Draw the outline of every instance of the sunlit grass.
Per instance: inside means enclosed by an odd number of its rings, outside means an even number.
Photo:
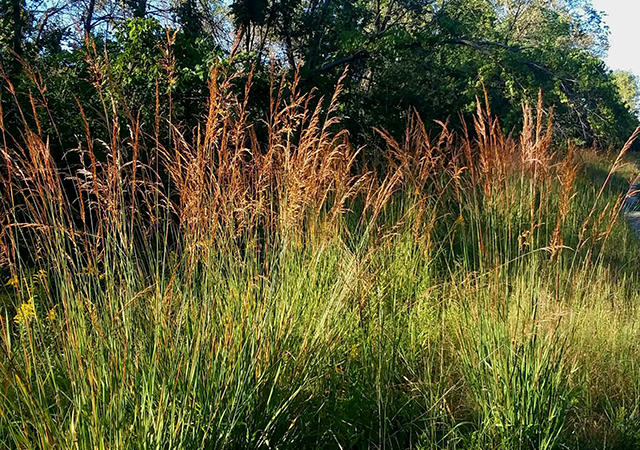
[[[479,105],[472,136],[455,136],[445,128],[433,141],[415,116],[400,143],[381,131],[387,163],[383,174],[359,162],[335,116],[336,100],[314,110],[312,99],[275,82],[267,141],[258,141],[242,102],[213,74],[209,116],[192,143],[177,127],[169,128],[171,139],[143,147],[141,125],[133,120],[126,135],[114,125],[106,160],[99,161],[92,149],[100,143],[87,127],[83,143],[83,166],[61,169],[51,159],[46,138],[25,124],[25,142],[6,140],[2,244],[10,264],[2,294],[0,376],[0,444],[8,448],[461,448],[546,449],[581,446],[631,448],[639,442],[638,308],[637,239],[618,218],[631,174],[621,172],[621,159],[604,170],[606,158],[574,149],[552,151],[551,121],[541,109],[524,108],[524,130],[519,138],[505,137],[486,106]]]

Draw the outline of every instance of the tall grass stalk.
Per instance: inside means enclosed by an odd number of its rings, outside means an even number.
[[[400,142],[381,129],[384,170],[361,163],[337,117],[340,85],[331,99],[318,99],[301,91],[297,74],[292,82],[273,77],[266,135],[259,135],[247,109],[252,73],[240,96],[236,76],[221,66],[211,72],[208,112],[197,130],[183,130],[168,117],[158,117],[150,130],[120,103],[107,74],[93,62],[110,134],[96,137],[79,107],[85,126],[74,166],[62,167],[51,156],[50,138],[42,133],[41,115],[23,112],[23,135],[13,137],[2,123],[2,212],[0,242],[8,267],[0,320],[0,445],[9,448],[509,448],[549,449],[589,442],[628,443],[638,423],[637,318],[638,281],[633,266],[637,245],[632,233],[619,223],[618,176],[615,169],[597,186],[587,170],[601,164],[601,156],[580,166],[575,148],[565,152],[552,146],[553,115],[524,105],[524,125],[518,137],[504,135],[487,102],[479,102],[472,128],[457,136],[443,122],[435,140],[414,113]],[[171,69],[170,45],[166,50],[167,70]],[[169,101],[158,91],[156,105]],[[628,147],[613,166],[617,170]]]

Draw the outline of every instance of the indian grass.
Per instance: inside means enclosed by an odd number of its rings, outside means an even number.
[[[258,137],[243,98],[232,89],[237,77],[220,67],[211,73],[209,111],[198,130],[183,130],[168,117],[158,117],[155,124],[141,124],[103,85],[96,82],[111,134],[97,137],[87,123],[77,153],[78,165],[64,168],[51,158],[49,139],[37,124],[37,116],[24,120],[22,137],[11,136],[3,125],[2,230],[0,241],[9,264],[0,320],[0,444],[7,448],[467,448],[541,449],[590,447],[634,448],[639,431],[638,317],[637,240],[618,218],[627,189],[618,171],[629,147],[622,150],[611,172],[581,161],[581,149],[553,147],[552,117],[540,104],[523,108],[524,124],[519,136],[504,136],[486,101],[480,102],[471,128],[457,136],[442,122],[440,134],[432,140],[418,116],[413,115],[400,142],[381,129],[384,170],[361,162],[337,116],[340,86],[332,99],[316,99],[299,91],[297,75],[292,83],[273,77],[266,137]],[[251,73],[247,76],[244,98],[251,92]]]

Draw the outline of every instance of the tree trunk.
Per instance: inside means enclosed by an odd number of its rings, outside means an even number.
[[[138,0],[137,5],[134,11],[134,17],[137,18],[144,18],[146,15],[147,4],[147,0]]]
[[[93,18],[95,7],[95,0],[89,0],[89,4],[87,8],[84,20],[84,35],[85,39],[89,39],[93,24]]]
[[[12,50],[17,56],[21,56],[22,54],[23,26],[22,21],[22,9],[21,0],[11,0],[12,14],[13,29],[12,44]]]
[[[293,47],[291,38],[288,34],[285,39],[286,49],[287,58],[291,69],[295,69],[296,67],[295,56],[294,58]]]

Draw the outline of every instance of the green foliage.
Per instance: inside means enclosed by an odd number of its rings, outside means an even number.
[[[584,151],[581,172],[571,154],[563,159],[565,141],[605,148],[621,144],[638,122],[632,111],[638,87],[626,76],[609,73],[600,58],[607,42],[599,15],[585,1],[501,0],[293,0],[235,1],[230,7],[235,27],[211,12],[215,2],[182,1],[172,5],[165,23],[146,0],[99,4],[102,12],[114,7],[105,29],[96,21],[85,41],[61,32],[64,19],[37,31],[38,16],[32,2],[19,3],[24,67],[9,52],[15,18],[0,9],[4,79],[1,93],[4,152],[0,168],[0,247],[13,262],[0,281],[0,445],[9,448],[457,448],[548,449],[585,446],[638,447],[640,404],[637,239],[616,217],[627,179],[603,167],[609,163]],[[540,94],[543,105],[555,105],[557,146],[539,136],[529,109]],[[329,99],[348,64],[343,92],[329,109],[345,115],[343,125],[301,93],[315,91]],[[450,117],[449,127],[434,141],[423,131]],[[505,133],[477,103],[485,94]],[[465,142],[461,140],[463,123],[476,124]],[[550,114],[540,106],[534,117],[541,124]],[[291,82],[298,61],[300,82]]]
[[[480,431],[478,445],[485,447],[511,449],[535,449],[546,450],[558,448],[571,408],[578,399],[577,392],[570,387],[570,378],[574,368],[568,367],[564,357],[568,340],[558,328],[546,331],[544,336],[532,325],[515,323],[511,320],[492,317],[481,311],[475,315],[470,311],[461,331],[461,359],[465,376],[478,408],[479,419],[483,427]],[[535,311],[527,311],[526,317],[535,317]],[[532,299],[534,309],[538,303],[537,299]]]
[[[164,29],[156,19],[132,19],[121,26],[117,32],[115,43],[110,45],[111,49],[107,61],[113,81],[114,94],[119,101],[126,102],[129,108],[134,114],[141,113],[147,124],[153,123],[156,104],[156,86],[164,99],[168,92],[174,101],[172,105],[173,111],[168,111],[169,106],[165,101],[161,105],[161,116],[169,118],[170,114],[194,124],[204,111],[198,109],[206,102],[208,73],[223,54],[212,40],[205,37],[195,37],[191,34]]]
[[[278,0],[232,2],[226,9],[217,2],[181,1],[172,6],[162,24],[151,12],[158,6],[146,0],[93,5],[103,14],[115,14],[105,34],[96,22],[93,37],[98,49],[96,55],[112,68],[110,94],[128,102],[132,116],[140,113],[148,123],[155,108],[156,82],[161,92],[172,91],[172,106],[161,104],[162,117],[193,125],[203,112],[198,108],[206,94],[206,79],[213,64],[230,56],[231,43],[236,37],[246,63],[236,65],[246,71],[255,63],[256,92],[263,93],[268,82],[271,59],[278,71],[290,75],[299,61],[305,90],[318,89],[323,95],[331,95],[337,79],[348,65],[349,71],[341,101],[349,129],[356,143],[377,141],[372,127],[383,127],[398,137],[405,125],[410,110],[417,110],[431,129],[433,120],[450,117],[452,126],[460,127],[459,113],[467,120],[475,108],[475,100],[486,88],[494,109],[508,131],[521,127],[519,114],[521,102],[534,102],[542,88],[546,104],[555,106],[559,135],[583,144],[607,148],[619,146],[637,125],[631,79],[609,73],[601,59],[607,47],[607,34],[601,17],[588,1],[542,0],[360,1]],[[64,27],[64,19],[41,17],[30,2],[19,3],[22,20],[21,43],[30,65],[37,67],[50,86],[74,85],[77,79],[91,80],[92,74],[81,60],[89,53]],[[15,1],[4,0],[7,4],[0,36],[4,44],[3,59],[12,62],[11,47],[15,18],[10,12]],[[75,100],[60,94],[56,114],[74,108]],[[268,107],[262,99],[249,106],[257,116],[266,117]],[[101,108],[85,111],[90,122],[96,122]],[[27,83],[17,89],[25,95],[32,86]],[[20,77],[14,74],[11,81],[18,86]],[[73,140],[72,133],[62,138],[65,143]],[[29,102],[24,101],[23,110],[30,110]],[[5,108],[12,108],[11,101],[4,101]]]
[[[629,72],[623,71],[615,71],[613,74],[613,80],[618,90],[620,97],[626,107],[632,112],[637,115],[640,114],[640,82],[638,77]]]
[[[623,152],[610,172],[605,158],[584,152],[581,172],[572,153],[552,152],[543,110],[524,109],[522,136],[507,137],[481,106],[475,117],[476,135],[487,139],[456,141],[446,129],[432,141],[415,115],[402,142],[384,134],[385,146],[378,149],[393,170],[376,179],[372,166],[357,167],[345,133],[331,117],[326,128],[310,98],[297,96],[295,84],[274,107],[265,140],[259,141],[230,84],[211,79],[210,115],[191,138],[172,128],[177,137],[152,167],[141,156],[161,146],[150,138],[154,125],[143,124],[141,134],[122,134],[116,125],[129,106],[114,96],[111,122],[89,131],[78,152],[94,162],[78,169],[57,169],[44,131],[32,132],[27,153],[11,146],[7,152],[12,177],[0,176],[3,191],[18,194],[1,198],[2,244],[12,264],[0,288],[0,374],[5,384],[0,393],[0,445],[10,448],[282,448],[546,449],[579,447],[585,442],[638,446],[639,297],[637,238],[618,218],[619,196],[627,187],[620,170]],[[111,142],[111,156],[99,162],[95,142]],[[155,24],[143,23],[138,31],[148,36]],[[140,135],[146,147],[131,153]],[[604,432],[588,428],[598,420]]]

